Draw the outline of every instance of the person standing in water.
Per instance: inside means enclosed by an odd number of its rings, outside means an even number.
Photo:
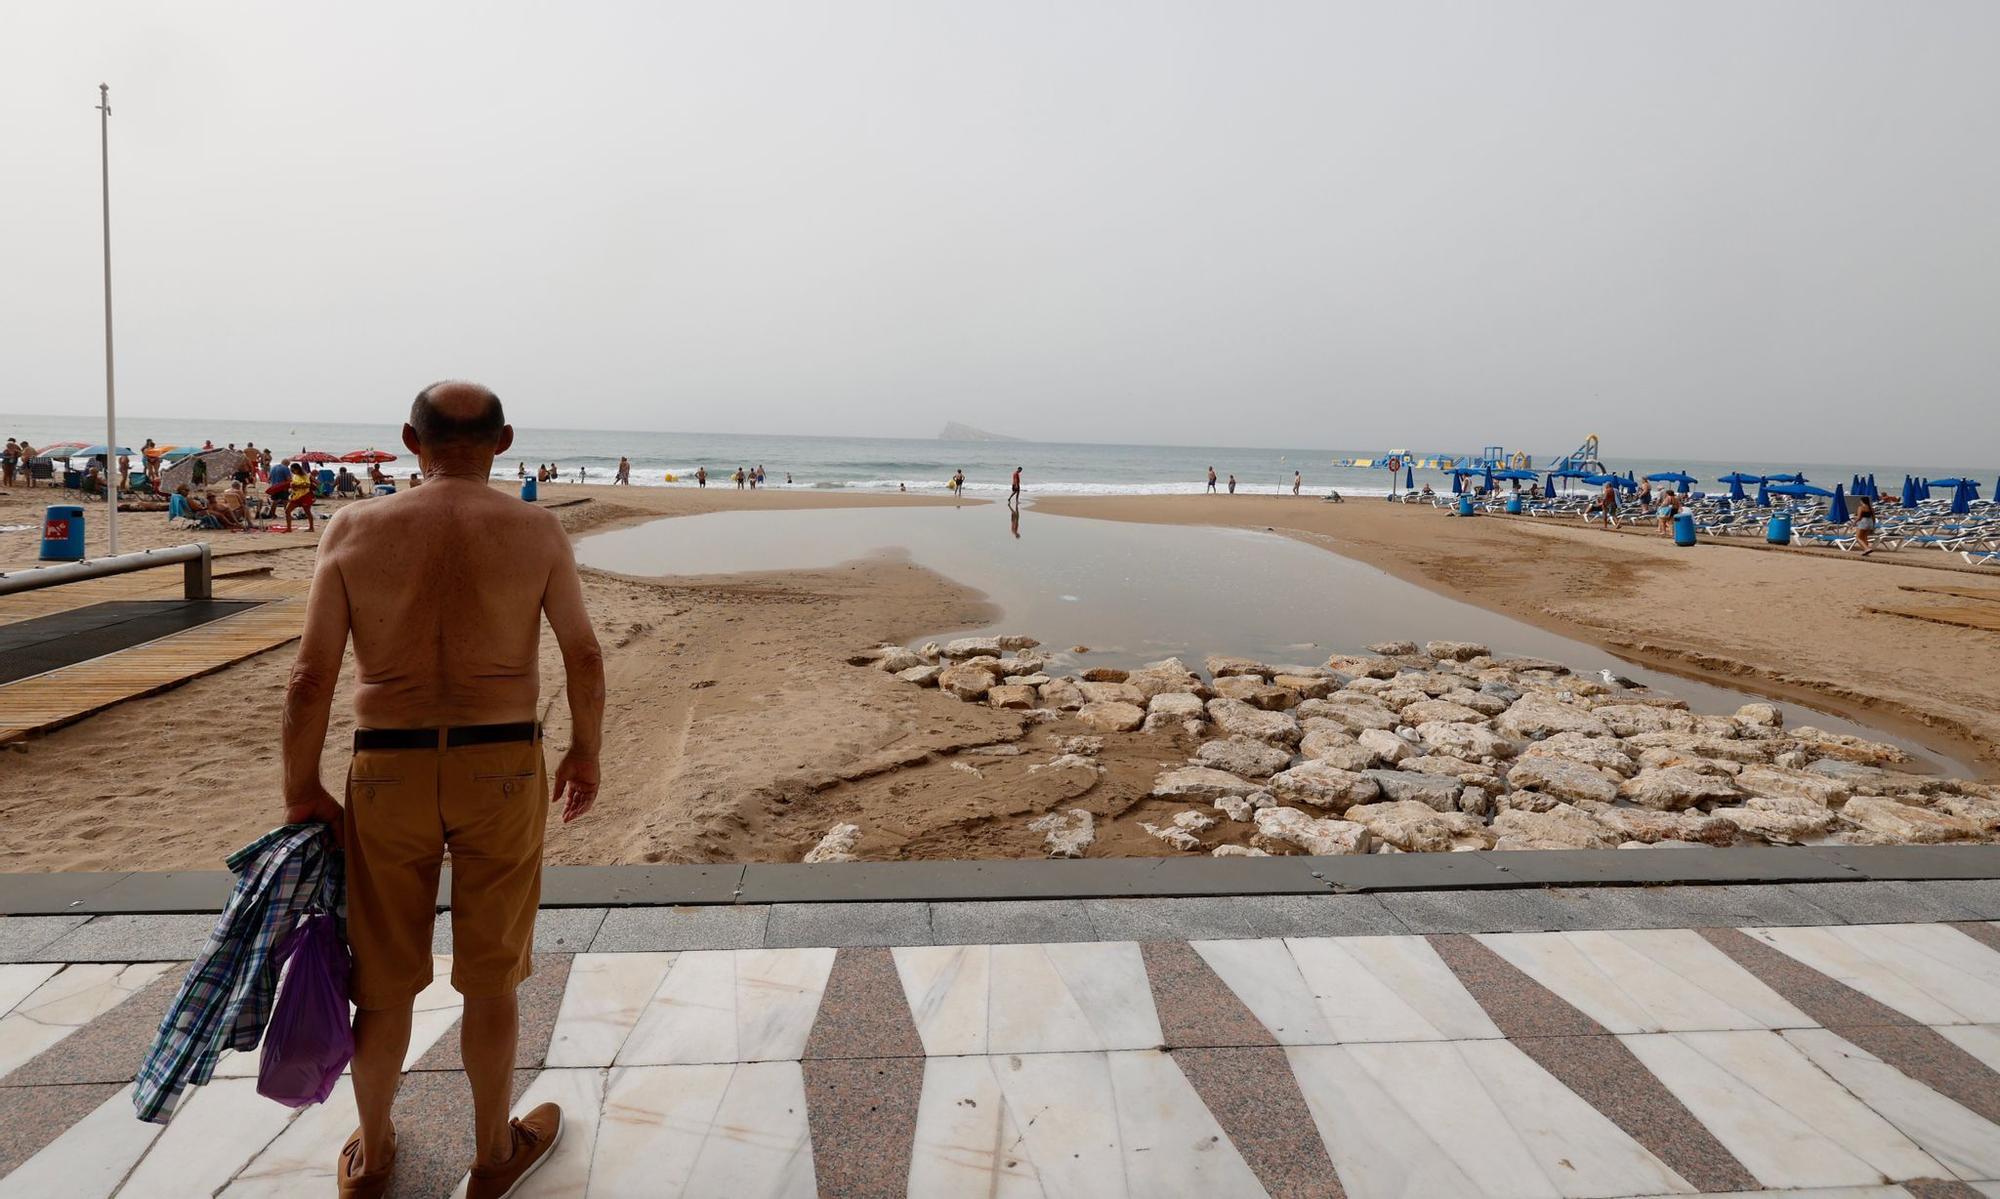
[[[1217,472],[1212,465],[1207,468],[1206,477],[1206,493],[1212,494],[1217,492]],[[1231,480],[1231,489],[1233,493],[1233,474]]]
[[[621,484],[629,486],[631,482],[630,478],[631,466],[628,456],[620,456],[614,481],[614,485]]]
[[[1232,472],[1228,477],[1227,482],[1228,493],[1232,495],[1235,494],[1237,487],[1237,481]]]
[[[1022,481],[1022,468],[1018,465],[1013,471],[1008,502],[1010,506],[1017,508],[1021,497]]]

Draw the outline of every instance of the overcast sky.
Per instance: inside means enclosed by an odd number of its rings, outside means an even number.
[[[0,412],[100,412],[102,387],[96,83],[111,83],[120,410],[155,415],[383,419],[429,379],[461,374],[494,384],[520,425],[931,437],[948,418],[1035,439],[1461,449],[1496,441],[1552,456],[1597,431],[1613,456],[1754,454],[1968,464],[2000,461],[2000,5],[1983,0],[1369,3],[906,3],[238,4],[8,0],[0,35]]]

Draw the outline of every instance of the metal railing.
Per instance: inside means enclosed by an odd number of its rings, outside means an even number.
[[[180,545],[0,573],[0,595],[7,595],[80,581],[107,577],[179,563],[184,564],[185,597],[192,600],[213,598],[210,546],[206,543],[188,543]]]

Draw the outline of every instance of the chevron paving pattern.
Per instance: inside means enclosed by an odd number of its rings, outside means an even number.
[[[2000,924],[1966,923],[856,948],[795,948],[542,955],[522,998],[521,1104],[557,1099],[569,1115],[565,1140],[522,1195],[1143,1197],[1618,1196],[1755,1193],[1824,1196],[2000,1196]],[[282,1196],[331,1193],[331,1166],[355,1119],[345,1082],[326,1105],[294,1113],[254,1094],[255,1057],[234,1057],[161,1129],[135,1122],[129,1111],[130,1075],[181,972],[173,964],[0,964],[0,1196]],[[456,1049],[459,1004],[440,956],[436,983],[421,996],[399,1115],[398,1195],[447,1196],[463,1183],[470,1109]]]

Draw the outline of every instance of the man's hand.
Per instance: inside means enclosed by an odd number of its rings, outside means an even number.
[[[319,822],[329,825],[337,843],[344,847],[344,809],[316,779],[306,795],[298,799],[288,800],[285,811],[285,819],[287,824]]]
[[[597,754],[581,752],[573,746],[563,757],[557,768],[551,799],[551,804],[566,800],[562,816],[563,823],[569,823],[587,813],[594,804],[600,785],[599,761]]]

